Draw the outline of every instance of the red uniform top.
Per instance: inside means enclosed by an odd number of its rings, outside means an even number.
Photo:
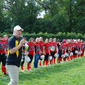
[[[68,50],[69,44],[66,44],[66,50]]]
[[[29,53],[30,55],[34,55],[35,48],[35,44],[30,42],[27,42],[27,44],[29,47]]]
[[[45,43],[45,50],[46,54],[49,54],[49,45],[50,47],[49,43]]]
[[[62,43],[63,52],[62,53],[64,54],[66,50],[66,43],[64,43],[63,45]]]
[[[57,42],[53,42],[53,46],[55,47],[55,54],[57,51]]]
[[[0,42],[0,53],[5,53],[5,49],[7,49],[7,43],[3,38]]]
[[[70,49],[71,51],[72,49],[72,43],[70,42],[69,41],[68,45]]]
[[[82,47],[81,46],[81,42],[78,42],[78,48]]]
[[[83,48],[84,47],[84,43],[81,43],[81,47]]]
[[[71,43],[72,49],[73,51],[74,49],[74,43],[73,42]]]
[[[40,41],[39,43],[40,45],[40,49],[43,54],[44,49],[44,45],[45,45],[44,41]]]
[[[36,42],[35,45],[35,50],[37,54],[40,54],[40,44]]]
[[[84,43],[81,43],[81,51],[84,52]]]
[[[4,48],[5,46],[4,50],[5,48],[5,54],[9,53],[8,52],[7,47],[7,41],[5,40],[4,39],[5,44]]]
[[[55,52],[55,48],[53,44],[55,43],[53,42],[48,42],[50,47],[50,52]],[[52,47],[54,47],[54,51],[51,50]]]

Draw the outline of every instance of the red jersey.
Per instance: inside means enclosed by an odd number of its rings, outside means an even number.
[[[57,42],[53,42],[53,46],[55,47],[55,52],[57,52]]]
[[[5,49],[7,49],[7,43],[3,38],[0,42],[0,53],[5,53]]]
[[[45,43],[45,50],[46,54],[49,54],[49,45],[50,47],[49,43]]]
[[[65,42],[63,45],[62,43],[63,52],[62,53],[64,54],[66,50],[66,46],[67,44]]]
[[[30,42],[27,42],[27,44],[29,47],[29,53],[30,55],[34,55],[35,48],[35,44]]]
[[[84,52],[84,43],[81,43],[81,51]]]
[[[35,48],[36,54],[40,54],[40,44],[36,42],[35,44]]]
[[[80,49],[81,43],[81,42],[78,42],[79,47]]]
[[[81,43],[81,48],[84,48],[84,43]]]
[[[50,47],[50,52],[54,52],[55,50],[55,48],[53,44],[55,43],[53,42],[48,42]],[[52,47],[54,47],[54,51],[51,50]]]
[[[40,41],[39,43],[40,45],[40,49],[43,54],[44,49],[44,45],[45,45],[44,41]]]
[[[73,51],[74,49],[74,42],[71,42],[71,47]]]

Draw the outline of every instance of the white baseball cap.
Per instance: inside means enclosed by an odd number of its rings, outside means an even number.
[[[23,29],[18,25],[16,25],[13,30],[15,31],[18,30],[22,30],[23,32]]]

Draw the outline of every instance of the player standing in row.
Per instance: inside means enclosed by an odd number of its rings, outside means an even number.
[[[27,70],[31,71],[31,65],[33,58],[34,55],[35,57],[35,47],[34,38],[30,38],[30,42],[27,42],[28,47],[29,45],[28,53],[28,57],[32,60],[28,63],[27,64]]]
[[[54,49],[55,47],[54,54],[58,53],[57,52],[57,45],[56,38],[53,39],[53,43]],[[56,57],[54,55],[53,60],[53,64],[55,64],[55,61]]]
[[[55,64],[55,56],[54,56],[57,51],[57,47],[56,38],[52,39],[51,37],[49,40],[50,50],[50,54],[52,57],[52,59],[50,61],[51,66],[53,64]]]
[[[45,45],[44,47],[45,44],[42,37],[40,37],[39,40],[40,47],[41,55],[45,55]],[[39,66],[41,66],[41,62],[42,60],[40,56],[39,61]]]
[[[2,69],[2,73],[5,75],[8,75],[6,73],[6,69],[5,64],[6,66],[6,60],[7,48],[7,41],[3,39],[2,38],[0,34],[0,62],[2,62],[1,69]],[[3,37],[6,38],[6,36]]]
[[[39,41],[39,38],[36,38],[35,47],[35,51],[34,64],[34,68],[38,68],[38,61],[40,57],[41,53]]]
[[[50,65],[54,64],[53,63],[54,51],[55,48],[53,46],[52,38],[49,38],[49,43],[48,41],[50,48],[50,54],[52,57],[52,59],[50,61]]]
[[[45,39],[45,57],[43,63],[43,67],[44,65],[48,66],[49,57],[50,53],[50,46],[48,42],[48,39]]]

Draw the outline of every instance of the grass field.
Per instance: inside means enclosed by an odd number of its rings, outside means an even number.
[[[21,71],[20,69],[19,78],[20,76],[19,80],[19,84],[17,85],[85,85],[85,56],[82,58],[77,58],[68,62],[57,64],[46,67],[39,67],[38,69],[34,69],[32,66],[32,70],[34,71],[28,72],[26,69],[26,62],[24,66],[25,72],[26,73],[21,72]],[[1,69],[0,71],[0,85],[7,85],[9,81],[9,77],[5,76],[1,73]]]

